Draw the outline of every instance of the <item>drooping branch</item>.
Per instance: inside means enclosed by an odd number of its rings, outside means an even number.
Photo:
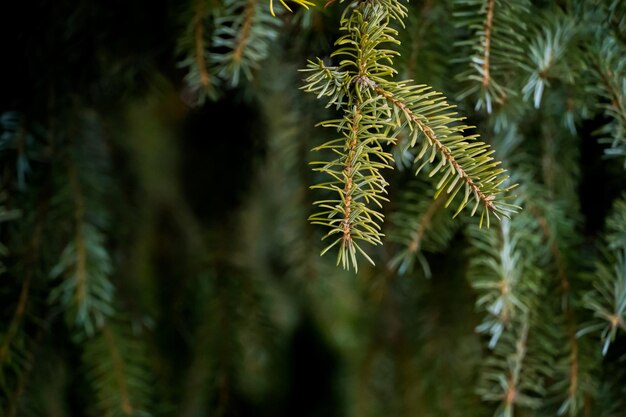
[[[205,0],[196,0],[196,9],[194,19],[194,23],[195,55],[196,63],[199,73],[201,85],[206,88],[210,87],[210,76],[207,67],[205,52],[205,46],[204,41],[205,37],[204,30]]]
[[[250,33],[253,22],[256,4],[256,0],[248,0],[245,8],[243,14],[243,23],[238,37],[236,43],[233,54],[233,60],[237,61],[241,61],[244,51],[248,44],[250,40]]]
[[[482,84],[485,88],[491,83],[490,68],[491,38],[492,34],[493,20],[494,14],[495,0],[487,0],[487,9],[484,26],[484,37],[483,44],[484,42],[483,58],[482,69],[483,67],[482,76]]]
[[[413,113],[405,103],[397,99],[390,93],[380,87],[376,87],[376,91],[397,107],[404,112],[407,117],[411,119],[420,130],[424,133],[431,145],[435,147],[437,151],[444,155],[447,160],[453,167],[462,179],[470,188],[480,201],[490,210],[494,210],[493,196],[488,196],[484,194],[479,186],[475,184],[473,180],[465,171],[452,154],[449,148],[443,145],[433,130],[428,126],[423,123],[417,115]]]

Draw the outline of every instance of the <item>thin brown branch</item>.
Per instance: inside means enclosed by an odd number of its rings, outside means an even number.
[[[535,204],[528,204],[529,211],[535,218],[538,222],[544,236],[549,243],[549,250],[555,262],[558,277],[564,292],[568,292],[570,287],[570,283],[567,275],[565,263],[561,252],[555,239],[553,238],[548,221]]]
[[[250,34],[255,13],[256,0],[249,0],[246,6],[244,13],[244,17],[242,29],[235,49],[233,55],[233,60],[237,62],[241,61],[244,52],[250,39]]]
[[[422,217],[419,222],[412,234],[412,238],[408,246],[408,250],[412,253],[416,253],[420,249],[422,240],[426,232],[430,227],[432,218],[439,210],[443,205],[445,201],[444,195],[442,193],[439,197],[432,201],[427,210]]]
[[[196,10],[194,18],[195,51],[196,64],[199,72],[201,84],[206,88],[208,88],[210,84],[210,78],[206,63],[204,51],[204,14],[205,0],[196,0]]]
[[[401,110],[424,134],[431,145],[436,147],[438,152],[444,155],[445,159],[452,165],[464,183],[467,184],[475,195],[489,210],[494,211],[495,207],[493,201],[495,196],[488,196],[484,194],[480,188],[465,171],[454,157],[451,152],[438,138],[435,132],[428,126],[415,114],[411,110],[406,104],[393,96],[393,94],[385,90],[379,86],[375,86],[375,91]]]
[[[518,388],[521,375],[522,367],[527,351],[527,344],[529,329],[529,325],[526,319],[523,324],[520,336],[516,343],[516,349],[513,369],[510,372],[507,378],[508,384],[503,399],[507,405],[512,406],[515,402],[518,396]]]
[[[569,363],[569,382],[567,394],[569,398],[575,398],[578,389],[579,381],[579,347],[576,335],[577,324],[571,304],[568,301],[565,308],[568,341],[570,346]],[[571,286],[568,278],[564,259],[551,231],[547,220],[541,213],[537,206],[529,204],[529,211],[537,220],[544,236],[549,243],[549,248],[557,269],[557,274],[560,282],[564,297],[569,297]]]
[[[75,208],[74,212],[75,220],[75,228],[76,270],[76,295],[79,307],[85,301],[87,294],[87,256],[85,244],[84,228],[85,216],[85,209],[81,185],[74,165],[71,162],[68,168],[68,173],[73,195]]]
[[[351,240],[351,215],[352,195],[354,171],[354,159],[358,142],[358,128],[361,115],[358,102],[355,106],[355,113],[352,121],[350,141],[348,145],[348,152],[344,166],[344,170],[346,181],[343,192],[344,196],[344,218],[342,223],[343,225],[343,240],[344,244],[348,244]]]
[[[111,354],[112,364],[113,370],[122,401],[121,406],[122,411],[127,415],[131,416],[135,412],[131,402],[126,381],[123,370],[124,366],[123,360],[121,356],[113,336],[108,326],[104,326],[102,329],[102,334]]]
[[[7,355],[10,349],[11,344],[16,335],[25,312],[28,300],[30,285],[33,273],[35,259],[39,256],[43,226],[47,205],[46,203],[39,213],[37,225],[36,225],[31,242],[28,260],[29,268],[25,271],[19,296],[15,311],[7,331],[3,339],[2,345],[0,347],[0,364],[4,364]]]
[[[626,107],[623,102],[623,98],[618,89],[614,84],[611,79],[611,73],[610,69],[604,70],[598,62],[594,61],[593,65],[598,73],[603,84],[605,89],[609,95],[611,101],[611,105],[616,109],[619,116],[621,120],[622,124],[626,125]]]
[[[491,42],[493,23],[495,0],[487,0],[487,12],[485,20],[484,31],[484,43],[483,62],[482,66],[483,72],[482,84],[485,88],[490,84],[491,80],[490,71],[490,54]]]

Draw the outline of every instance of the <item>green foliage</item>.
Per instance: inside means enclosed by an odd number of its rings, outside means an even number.
[[[603,143],[608,143],[610,147],[605,150],[607,156],[623,158],[626,154],[626,57],[626,48],[611,36],[602,34],[590,46],[588,56],[590,68],[595,77],[595,82],[589,86],[590,93],[602,99],[598,103],[598,107],[610,121],[598,132]]]
[[[477,332],[490,334],[489,347],[493,349],[509,324],[529,314],[541,285],[540,272],[537,267],[540,256],[532,251],[533,244],[537,244],[536,239],[540,236],[537,225],[528,214],[516,216],[513,221],[503,220],[498,228],[485,232],[477,228],[470,229],[472,246],[480,252],[473,254],[468,275],[472,286],[476,289],[478,296],[476,303],[478,308],[487,313],[482,323],[477,327]]]
[[[626,240],[626,218],[625,214],[626,204],[626,198],[622,197],[614,206],[612,214],[607,222],[607,235],[605,247],[602,248],[603,258],[596,262],[594,271],[590,274],[589,279],[593,284],[593,289],[586,293],[583,300],[584,306],[593,312],[593,320],[585,324],[579,331],[579,335],[590,333],[600,333],[603,355],[607,353],[610,345],[615,339],[619,331],[626,331],[626,248],[623,244]]]
[[[312,223],[324,225],[331,230],[323,238],[335,239],[322,253],[339,244],[337,264],[358,269],[356,257],[357,251],[373,262],[355,240],[362,240],[371,244],[380,244],[382,235],[379,224],[384,218],[380,212],[387,184],[380,170],[391,168],[392,156],[383,149],[394,142],[401,131],[406,133],[411,148],[419,147],[414,162],[421,162],[416,171],[420,171],[429,163],[434,165],[428,176],[439,174],[435,197],[445,191],[448,195],[445,206],[450,205],[457,195],[461,196],[456,213],[473,202],[472,215],[479,210],[482,222],[490,223],[490,213],[498,217],[515,212],[515,206],[501,202],[502,195],[512,187],[504,188],[504,170],[498,167],[499,162],[494,162],[487,144],[475,140],[477,135],[463,135],[470,127],[460,123],[461,119],[451,108],[442,95],[423,85],[413,85],[408,82],[396,82],[390,79],[397,71],[390,65],[397,52],[382,44],[397,44],[397,31],[390,27],[391,19],[403,19],[407,10],[398,2],[366,3],[344,12],[341,29],[348,33],[335,42],[338,48],[330,57],[340,57],[339,67],[329,67],[320,59],[316,62],[309,61],[306,71],[312,73],[306,80],[305,91],[314,93],[319,97],[330,97],[327,106],[333,105],[344,110],[344,119],[321,122],[322,126],[334,128],[341,132],[343,137],[326,143],[314,150],[328,150],[336,154],[336,159],[329,163],[324,161],[314,162],[318,170],[331,177],[332,181],[313,186],[339,194],[339,198],[315,202],[322,210],[310,217]]]
[[[82,358],[85,374],[91,383],[91,387],[95,395],[94,408],[99,415],[105,415],[115,417],[127,416],[148,417],[152,415],[149,411],[152,403],[150,395],[152,381],[147,371],[147,361],[146,352],[141,342],[131,335],[127,327],[111,321],[100,328],[98,332],[85,343]]]
[[[276,17],[272,2],[268,3],[264,0],[224,0],[222,7],[216,7],[207,0],[195,0],[189,2],[189,11],[185,14],[193,17],[187,19],[188,24],[185,33],[179,38],[178,45],[179,54],[184,57],[179,63],[179,67],[187,68],[188,72],[184,79],[199,105],[207,98],[216,99],[219,85],[225,83],[232,88],[238,86],[243,80],[252,81],[254,72],[260,68],[260,64],[268,57],[270,47],[278,36],[281,21]],[[307,7],[313,3],[303,0],[298,0],[297,3]],[[287,5],[281,0],[282,4],[288,9]]]
[[[528,66],[532,70],[522,89],[523,96],[527,100],[532,97],[532,101],[535,108],[540,107],[544,89],[549,86],[550,79],[558,79],[562,82],[570,85],[574,83],[574,70],[572,62],[564,62],[564,57],[569,56],[568,49],[576,32],[575,23],[572,18],[556,12],[548,15],[546,19],[538,24],[533,37],[528,48]]]
[[[445,251],[459,226],[446,211],[444,207],[445,200],[444,195],[434,198],[435,191],[433,185],[421,180],[411,181],[398,200],[399,210],[393,213],[390,218],[391,228],[389,236],[389,240],[400,245],[397,253],[390,263],[393,268],[397,270],[399,274],[404,274],[412,271],[417,260],[428,278],[432,275],[425,253],[439,253]]]
[[[27,129],[25,121],[23,116],[16,112],[5,112],[0,115],[0,151],[3,155],[3,162],[8,165],[13,165],[17,179],[17,185],[20,190],[24,190],[26,186],[26,178],[31,171],[30,162],[33,159],[40,159],[42,156],[36,145],[35,135]]]
[[[51,278],[62,280],[59,284],[50,294],[50,302],[61,305],[65,309],[69,322],[89,336],[104,325],[107,318],[113,315],[114,288],[109,279],[112,269],[111,260],[105,248],[102,233],[93,226],[88,224],[78,224],[76,228],[76,238],[67,244],[59,260],[50,273]]]
[[[475,110],[483,109],[488,113],[492,113],[494,106],[508,101],[517,94],[515,85],[511,85],[512,78],[508,75],[522,68],[526,23],[530,4],[528,0],[455,0],[456,9],[454,14],[458,21],[458,25],[470,31],[472,35],[467,39],[456,43],[463,51],[463,60],[468,68],[458,75],[458,79],[466,86],[457,98],[461,99],[470,96],[476,101]]]
[[[9,76],[0,79],[0,397],[0,416],[204,416],[259,415],[472,417],[623,417],[626,401],[626,200],[623,180],[626,4],[622,1],[379,0],[315,2],[304,0],[193,0],[152,5],[145,1],[122,3],[93,1],[16,3],[6,16],[14,22],[30,21],[37,31],[0,25]],[[337,258],[317,255],[320,235]]]
[[[215,21],[215,29],[212,40],[212,46],[222,52],[209,54],[209,61],[214,63],[217,76],[228,81],[233,86],[238,85],[242,74],[248,80],[252,79],[254,70],[259,68],[260,63],[268,57],[270,44],[277,38],[280,21],[273,17],[266,2],[257,0],[226,0],[222,11]]]

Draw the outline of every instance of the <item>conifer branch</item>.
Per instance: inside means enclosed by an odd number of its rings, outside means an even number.
[[[130,416],[133,414],[134,408],[129,397],[128,389],[124,374],[124,364],[111,332],[109,328],[105,326],[102,329],[102,334],[109,352],[110,351],[112,368],[115,377],[114,379],[120,394],[121,405],[121,409],[124,414]]]
[[[445,194],[433,199],[433,184],[413,181],[399,197],[396,212],[392,213],[391,218],[392,228],[389,234],[390,240],[399,244],[401,248],[390,262],[390,266],[397,270],[399,274],[403,274],[411,271],[416,260],[418,261],[427,277],[431,275],[429,263],[422,252],[441,252],[447,247],[458,225],[444,209],[446,198]]]
[[[4,367],[12,344],[20,328],[21,321],[25,313],[29,295],[32,276],[32,269],[28,269],[25,275],[22,283],[18,300],[15,310],[10,322],[8,329],[2,338],[2,343],[0,346],[0,367]],[[33,246],[33,252],[38,255],[39,249],[39,238],[33,240],[36,240],[37,244]],[[40,236],[40,232],[36,236]]]
[[[482,76],[482,82],[483,88],[487,88],[491,82],[490,67],[490,60],[491,38],[493,23],[494,10],[495,4],[495,0],[487,0],[486,13],[484,28],[484,49],[483,53]]]
[[[589,53],[590,67],[597,80],[597,84],[590,87],[591,94],[606,99],[608,103],[599,103],[598,107],[612,121],[599,131],[603,136],[600,142],[607,143],[611,146],[605,152],[608,156],[624,158],[624,164],[626,168],[626,80],[626,61],[624,57],[625,47],[621,45],[610,35],[592,45],[593,50]]]
[[[151,381],[146,365],[146,353],[139,341],[129,334],[125,326],[110,319],[92,338],[87,340],[82,358],[84,368],[89,381],[96,396],[95,409],[103,415],[138,417],[147,417],[151,415],[147,410],[150,404]]]
[[[556,12],[541,19],[541,23],[534,31],[534,36],[531,40],[528,51],[528,67],[532,69],[522,89],[525,100],[532,96],[532,101],[535,108],[539,108],[545,88],[549,86],[550,79],[557,79],[571,85],[574,81],[574,74],[571,68],[573,66],[571,62],[567,62],[563,59],[568,56],[568,51],[576,32],[576,27],[573,20]]]
[[[347,267],[346,259],[350,259],[356,270],[355,254],[357,250],[371,260],[359,246],[352,247],[355,238],[374,244],[380,243],[379,222],[383,220],[382,214],[368,208],[362,203],[357,211],[345,208],[356,201],[372,202],[380,208],[386,183],[379,170],[389,167],[392,156],[381,149],[384,143],[394,143],[401,133],[409,131],[411,147],[415,147],[419,139],[423,137],[420,150],[415,160],[422,162],[416,172],[439,159],[429,176],[440,175],[435,198],[445,191],[448,196],[444,206],[449,205],[462,189],[464,196],[458,205],[456,215],[474,199],[473,215],[480,208],[481,226],[484,220],[489,227],[491,213],[497,217],[515,212],[517,207],[499,201],[499,196],[513,187],[503,187],[506,180],[503,169],[498,167],[499,162],[494,162],[488,145],[474,140],[476,136],[465,137],[463,133],[470,126],[459,125],[461,118],[453,112],[441,94],[431,91],[428,87],[411,85],[407,82],[396,82],[388,79],[396,74],[396,70],[390,65],[397,53],[383,44],[398,44],[397,32],[389,26],[390,21],[396,19],[402,21],[406,14],[405,7],[395,0],[377,2],[362,2],[344,12],[341,30],[347,33],[336,42],[338,48],[331,56],[343,57],[338,67],[329,67],[319,58],[317,63],[310,61],[306,71],[311,73],[306,80],[305,90],[317,94],[318,98],[329,97],[327,106],[334,105],[345,110],[346,118],[340,121],[321,122],[322,126],[333,127],[343,133],[343,139],[337,139],[315,149],[333,151],[340,157],[331,163],[313,162],[325,173],[335,180],[315,187],[340,192],[341,200],[323,200],[315,203],[327,210],[311,216],[311,221],[331,228],[326,238],[336,233],[345,237],[336,240],[321,253],[324,253],[340,242],[350,242],[340,246],[338,262]],[[353,170],[355,166],[372,175],[356,188],[353,187]],[[368,151],[357,151],[358,163],[354,159],[353,151],[358,142]],[[358,225],[363,231],[360,236],[355,236],[351,224]],[[361,195],[347,199],[347,191],[357,190]],[[342,166],[345,171],[341,175],[336,166]],[[374,151],[376,157],[377,163],[369,155]],[[362,192],[363,186],[367,186],[368,192]],[[356,137],[348,131],[358,132]]]
[[[211,28],[214,11],[207,7],[207,0],[194,0],[190,5],[184,16],[187,26],[177,41],[177,52],[182,58],[177,67],[188,69],[184,80],[192,96],[189,100],[191,105],[202,104],[208,98],[215,99],[217,94],[215,88],[218,80],[214,77],[212,65],[210,58],[211,36]]]
[[[530,2],[526,0],[455,0],[456,9],[455,14],[458,18],[458,25],[470,31],[472,35],[470,39],[458,42],[464,53],[464,57],[460,60],[467,63],[469,67],[456,77],[468,86],[459,94],[459,99],[471,96],[476,96],[476,110],[485,109],[487,113],[491,113],[495,103],[503,104],[509,96],[514,96],[515,92],[511,85],[511,81],[508,75],[512,70],[521,68],[523,50],[522,46],[525,26],[525,20]]]
[[[233,56],[233,60],[237,62],[241,61],[243,54],[248,42],[250,41],[250,31],[253,23],[254,11],[256,0],[248,0],[243,13],[243,22],[240,33],[237,40],[236,45],[234,49]]]
[[[410,253],[414,254],[420,250],[423,239],[427,231],[430,227],[432,223],[432,219],[437,212],[442,208],[444,200],[441,196],[432,201],[429,206],[429,207],[420,220],[417,226],[412,233],[412,237],[407,249]]]
[[[515,206],[499,205],[496,199],[497,195],[505,191],[500,188],[507,178],[502,176],[505,170],[497,167],[500,163],[494,162],[488,145],[482,142],[471,142],[475,137],[463,137],[462,133],[468,126],[455,126],[451,124],[461,118],[454,119],[448,115],[451,119],[440,118],[434,115],[431,120],[424,116],[430,113],[426,111],[420,116],[411,107],[415,108],[419,111],[420,107],[451,108],[435,93],[425,94],[426,100],[420,96],[420,91],[413,93],[413,89],[400,84],[398,92],[405,95],[400,98],[380,87],[374,89],[378,93],[401,111],[407,119],[411,130],[415,129],[412,138],[412,147],[416,144],[417,132],[423,133],[426,138],[416,159],[424,161],[417,171],[419,172],[426,164],[433,162],[438,154],[440,162],[428,175],[433,176],[442,168],[442,177],[437,186],[436,198],[444,189],[449,196],[445,206],[449,205],[460,190],[464,188],[464,197],[457,209],[455,216],[469,203],[471,195],[476,200],[472,215],[481,206],[481,226],[485,217],[489,228],[490,212],[499,218],[500,214],[507,215],[515,211]]]
[[[607,353],[610,345],[616,338],[618,331],[626,331],[626,246],[622,246],[626,239],[626,216],[623,212],[626,208],[626,195],[616,202],[607,224],[608,232],[602,249],[603,259],[596,263],[594,272],[588,277],[593,284],[593,289],[588,291],[584,294],[583,301],[584,306],[593,312],[593,319],[582,326],[578,332],[578,336],[599,332],[601,336],[602,350],[603,356]]]
[[[199,74],[201,85],[206,89],[210,88],[211,81],[206,62],[204,41],[205,37],[204,30],[205,4],[205,0],[196,0],[196,9],[194,19],[195,59]]]
[[[487,402],[495,402],[500,403],[493,417],[514,417],[516,407],[531,408],[537,408],[541,404],[539,397],[542,393],[541,381],[532,363],[533,359],[530,342],[530,332],[531,328],[528,315],[526,314],[515,324],[514,331],[506,333],[496,348],[493,356],[486,360],[487,365],[479,382],[478,392],[483,400]]]
[[[238,86],[242,75],[248,80],[253,79],[253,71],[257,69],[262,61],[268,57],[270,45],[276,40],[281,22],[270,13],[269,6],[265,1],[253,0],[226,0],[224,8],[220,16],[216,18],[215,24],[216,28],[212,37],[212,46],[214,50],[209,53],[209,59],[215,66],[216,75],[229,82],[231,86]]]
[[[86,210],[83,191],[75,166],[70,162],[68,173],[71,188],[74,219],[74,235],[63,251],[61,257],[50,273],[51,278],[58,278],[63,277],[63,281],[50,293],[50,301],[55,302],[60,302],[68,314],[68,318],[71,323],[84,331],[86,335],[91,335],[104,324],[105,320],[113,314],[112,304],[114,288],[108,277],[112,271],[111,261],[109,255],[104,247],[103,236],[96,226],[89,223]]]

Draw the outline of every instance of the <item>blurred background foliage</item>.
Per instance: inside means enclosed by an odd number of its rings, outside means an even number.
[[[392,149],[397,169],[387,172],[391,202],[384,207],[386,243],[369,251],[377,266],[361,265],[358,275],[337,268],[333,256],[320,257],[322,230],[307,223],[320,194],[309,187],[324,180],[310,169],[311,151],[329,135],[314,125],[337,114],[301,90],[303,74],[296,71],[317,56],[329,62],[345,2],[307,9],[290,2],[291,14],[280,4],[256,0],[48,1],[6,3],[0,15],[2,70],[0,91],[0,416],[446,416],[626,416],[626,213],[624,171],[626,119],[626,7],[619,1],[411,0],[395,66],[401,75],[441,90],[494,149],[519,186],[515,194],[523,212],[486,230],[466,215],[452,221],[426,175],[413,176],[413,154],[400,143]],[[493,56],[487,83],[483,58]]]

